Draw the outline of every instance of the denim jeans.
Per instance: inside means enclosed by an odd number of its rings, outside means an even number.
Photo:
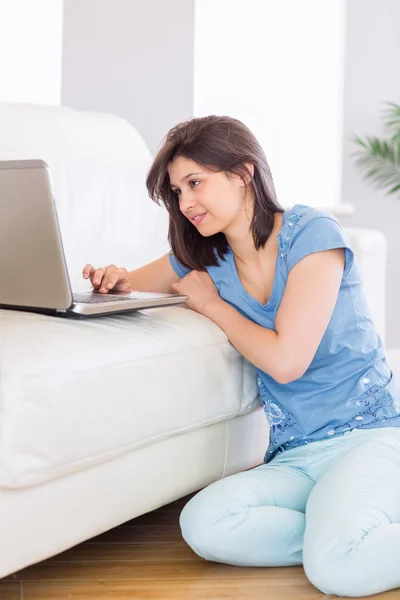
[[[183,509],[180,520],[183,537],[195,552],[204,559],[234,565],[259,567],[296,565],[303,564],[308,579],[323,593],[357,597],[375,594],[400,586],[400,428],[388,427],[375,429],[355,429],[346,434],[284,451],[269,463],[228,477],[211,484],[192,498]]]

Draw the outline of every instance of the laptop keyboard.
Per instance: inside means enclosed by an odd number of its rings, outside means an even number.
[[[73,294],[73,301],[76,303],[88,303],[92,304],[99,303],[109,302],[118,300],[119,301],[129,300],[132,301],[132,298],[128,296],[107,294],[98,294],[95,293],[91,294]]]

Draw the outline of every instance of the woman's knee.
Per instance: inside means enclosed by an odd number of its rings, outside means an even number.
[[[307,577],[314,586],[325,594],[332,594],[337,596],[360,597],[371,595],[371,587],[369,579],[366,575],[361,554],[366,537],[365,532],[357,523],[353,523],[343,517],[342,523],[337,523],[335,528],[329,534],[329,527],[324,530],[322,525],[319,531],[314,530],[310,532],[306,527],[303,546],[303,566]]]
[[[298,473],[288,469],[267,467],[269,465],[233,475],[209,485],[190,500],[181,513],[180,522],[183,537],[190,547],[200,556],[208,560],[240,565],[249,564],[259,565],[276,564],[277,558],[276,545],[280,547],[281,559],[285,565],[285,552],[291,553],[296,545],[296,565],[301,551],[297,548],[303,535],[304,527],[304,514],[298,511],[305,503],[309,493],[310,481],[306,477],[299,479]],[[288,496],[293,478],[300,490],[288,500]],[[280,502],[285,505],[289,506],[279,507]]]
[[[180,525],[183,537],[188,544],[197,554],[203,558],[220,562],[226,562],[235,543],[235,526],[243,520],[246,510],[262,501],[257,488],[252,480],[257,474],[249,472],[242,472],[217,481],[197,493],[185,506],[180,516]]]
[[[314,552],[306,551],[303,546],[303,567],[308,580],[320,591],[325,594],[342,595],[339,591],[339,587],[341,590],[341,583],[337,578],[332,564],[323,556],[318,551]]]
[[[347,561],[345,554],[340,558],[333,558],[333,552],[330,556],[320,550],[310,554],[304,547],[303,549],[303,567],[306,575],[310,582],[320,591],[326,594],[331,595],[351,597],[363,597],[370,594],[363,580],[362,573],[356,572]]]
[[[360,587],[359,574],[354,572],[354,563],[351,559],[361,537],[362,530],[357,528],[357,523],[351,521],[348,515],[342,515],[341,520],[331,519],[322,512],[318,504],[321,488],[316,487],[310,497],[306,514],[306,525],[303,546],[303,565],[305,573],[310,582],[319,590],[324,593],[339,596],[357,597],[363,595],[359,593]]]
[[[214,488],[214,484],[196,494],[186,505],[183,509],[180,516],[180,524],[182,535],[188,545],[201,557],[207,560],[223,560],[223,551],[229,530],[229,519],[227,508],[225,495]]]

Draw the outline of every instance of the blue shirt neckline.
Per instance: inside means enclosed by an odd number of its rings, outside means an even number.
[[[257,300],[246,291],[240,279],[235,263],[233,250],[229,247],[229,261],[233,277],[237,287],[242,296],[251,304],[254,306],[266,309],[270,308],[274,304],[277,291],[277,282],[281,258],[279,250],[279,239],[286,224],[287,213],[291,210],[285,210],[282,214],[282,220],[281,227],[278,233],[278,250],[275,267],[274,274],[273,284],[270,297],[267,303],[263,304]]]

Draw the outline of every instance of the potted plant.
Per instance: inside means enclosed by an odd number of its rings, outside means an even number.
[[[355,158],[355,163],[364,178],[374,183],[376,188],[385,189],[387,194],[400,194],[400,106],[394,103],[386,102],[387,107],[383,111],[384,124],[391,136],[383,140],[377,137],[365,136],[364,140],[357,136],[352,136],[351,140],[362,148],[352,154]]]

